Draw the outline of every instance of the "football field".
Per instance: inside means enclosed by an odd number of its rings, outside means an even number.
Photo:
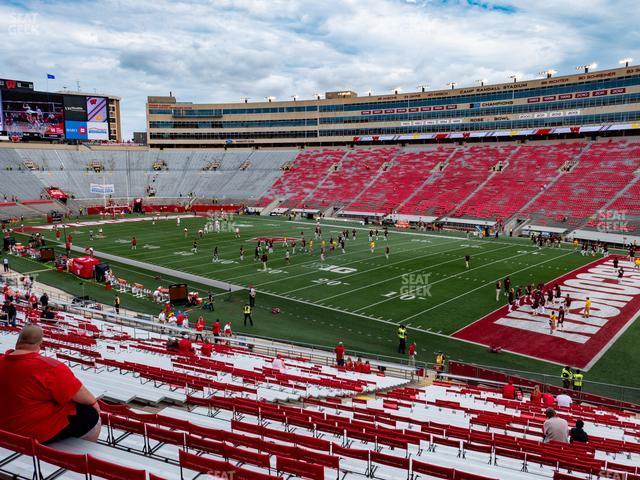
[[[291,221],[278,217],[238,216],[231,222],[221,222],[221,232],[198,235],[208,219],[188,216],[157,221],[132,216],[131,221],[66,227],[75,247],[92,246],[100,254],[116,255],[119,260],[109,261],[116,276],[154,289],[186,274],[197,275],[202,281],[188,281],[190,289],[217,293],[216,312],[204,314],[209,322],[218,317],[232,321],[235,331],[246,331],[260,335],[329,346],[342,340],[348,348],[391,356],[397,355],[397,327],[404,323],[409,329],[410,340],[418,343],[419,360],[430,361],[439,349],[452,358],[483,364],[555,374],[560,363],[570,363],[572,352],[582,349],[585,361],[577,366],[590,370],[591,379],[632,384],[639,382],[611,368],[629,356],[639,335],[635,319],[637,304],[630,301],[618,325],[599,342],[591,340],[606,333],[591,321],[583,326],[576,311],[576,335],[549,337],[546,318],[526,322],[523,328],[505,320],[470,332],[465,328],[487,315],[497,315],[507,302],[504,290],[497,301],[495,283],[509,275],[514,288],[551,282],[570,272],[581,272],[603,260],[599,257],[583,257],[568,244],[558,248],[536,248],[529,240],[516,238],[481,239],[449,232],[439,233],[390,229],[386,240],[380,227],[372,254],[368,237],[370,226],[329,220],[320,223],[327,253],[324,262],[320,257],[321,239],[314,238],[315,221]],[[259,292],[254,327],[244,328],[241,311],[247,297],[246,289],[230,294],[206,284],[206,279],[224,281],[239,287],[255,286]],[[259,239],[274,239],[274,252],[268,254],[268,269],[253,257]],[[347,228],[350,234],[343,254],[339,247],[331,252],[329,242]],[[170,276],[153,273],[156,265],[174,270]],[[302,251],[301,238],[314,241],[312,251]],[[509,351],[498,355],[488,353],[488,344]],[[45,231],[48,240],[55,241],[52,230]],[[127,258],[147,264],[127,265]],[[133,236],[137,238],[137,250],[130,248]],[[271,314],[272,307],[280,307],[281,314]],[[213,260],[214,247],[218,248],[219,260]],[[197,252],[192,251],[194,238],[199,243]],[[235,238],[234,227],[240,228],[240,238]],[[470,255],[469,269],[465,265],[464,256]],[[95,238],[102,227],[105,238]],[[151,304],[145,311],[159,310]],[[286,262],[285,251],[289,251],[290,262]],[[241,261],[240,246],[246,250]],[[122,296],[124,307],[130,299]]]

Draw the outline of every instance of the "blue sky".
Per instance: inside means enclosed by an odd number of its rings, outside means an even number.
[[[490,82],[508,81],[511,74],[523,79],[538,77],[538,72],[551,68],[562,74],[575,73],[575,66],[596,61],[601,69],[616,67],[619,59],[630,56],[640,62],[640,9],[636,0],[362,0],[223,0],[182,2],[161,0],[59,1],[0,0],[0,29],[4,43],[0,57],[0,77],[35,81],[37,89],[46,89],[46,72],[57,75],[49,84],[49,90],[74,89],[78,80],[83,91],[107,92],[122,97],[124,136],[131,137],[131,132],[145,129],[144,104],[148,95],[166,95],[172,90],[180,101],[208,102],[237,101],[243,96],[258,101],[269,95],[285,101],[295,94],[302,98],[312,98],[314,93],[348,88],[360,92],[388,93],[395,87],[412,92],[425,83],[438,90],[453,80],[460,86],[475,85],[476,80],[485,78]]]

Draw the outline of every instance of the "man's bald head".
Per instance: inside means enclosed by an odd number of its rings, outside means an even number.
[[[34,350],[39,349],[41,343],[43,339],[43,333],[42,328],[36,325],[29,324],[29,325],[24,326],[22,330],[20,331],[18,339],[16,343],[16,349],[29,350]]]

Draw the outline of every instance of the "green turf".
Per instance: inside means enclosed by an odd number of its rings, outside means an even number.
[[[471,239],[448,232],[440,234],[390,230],[388,242],[380,235],[374,254],[370,253],[366,230],[357,229],[357,239],[347,241],[346,254],[331,251],[322,265],[319,256],[320,243],[314,239],[314,253],[291,254],[291,265],[285,265],[283,244],[277,242],[275,252],[269,256],[269,270],[265,272],[253,258],[256,237],[299,237],[302,230],[307,240],[313,238],[314,222],[298,222],[272,217],[245,216],[234,219],[241,229],[241,240],[235,239],[232,232],[211,233],[199,240],[198,254],[190,252],[194,236],[207,220],[202,217],[183,219],[179,228],[174,219],[152,222],[108,224],[103,226],[106,238],[89,241],[89,228],[97,235],[98,227],[71,228],[75,246],[92,245],[96,250],[176,269],[175,279],[109,261],[116,275],[152,288],[179,280],[180,272],[186,272],[243,286],[255,285],[259,292],[254,327],[246,330],[255,334],[329,346],[340,340],[349,348],[384,355],[396,355],[396,329],[400,322],[410,323],[410,338],[418,343],[419,359],[431,362],[435,351],[444,350],[451,359],[557,375],[558,366],[516,355],[488,353],[486,348],[451,339],[449,335],[503,304],[495,301],[495,281],[509,274],[514,286],[550,280],[594,260],[574,253],[570,247],[539,250],[524,239]],[[640,386],[640,364],[629,361],[640,337],[640,329],[636,322],[588,373],[587,379]],[[190,288],[219,293],[216,311],[205,315],[208,321],[218,317],[233,322],[235,331],[245,331],[242,325],[242,308],[247,297],[246,291],[236,292],[227,300],[227,294],[205,286],[190,283]],[[41,271],[41,281],[54,284],[73,293],[81,293],[79,282],[72,275]],[[156,314],[158,306],[125,294],[122,298],[124,307]],[[323,238],[336,237],[339,230],[361,225],[327,221],[323,223]],[[84,288],[99,300],[111,304],[114,295],[102,287],[85,282]],[[22,261],[13,263],[20,269],[38,270],[43,266]],[[222,262],[212,263],[213,246],[218,246]],[[463,257],[471,254],[471,269],[465,269]],[[130,242],[135,234],[139,248],[132,252]],[[240,244],[246,249],[244,262],[239,261]],[[282,308],[281,315],[270,314],[273,305]],[[384,255],[384,246],[388,243],[391,251],[388,261]],[[418,289],[425,279],[430,287]],[[186,226],[189,232],[185,239],[183,230]],[[414,282],[406,286],[407,278]]]

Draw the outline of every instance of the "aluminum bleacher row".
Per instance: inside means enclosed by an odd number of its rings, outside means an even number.
[[[213,356],[169,354],[164,346],[165,337],[59,311],[55,323],[45,324],[45,353],[69,364],[79,379],[101,400],[103,428],[98,444],[74,438],[46,446],[9,432],[0,432],[0,472],[20,478],[82,478],[86,476],[110,479],[194,479],[202,473],[245,479],[294,478],[325,479],[446,479],[469,480],[552,478],[556,480],[574,480],[594,477],[640,479],[640,419],[627,411],[579,405],[557,411],[571,424],[582,418],[590,438],[589,444],[542,444],[543,405],[503,399],[497,390],[438,381],[426,387],[408,387],[405,380],[380,375],[349,372],[311,362],[302,353],[285,357],[286,370],[274,371],[271,357],[252,352],[249,347],[216,344]],[[13,347],[18,328],[4,327],[0,333],[0,350]],[[19,305],[19,322],[36,315]],[[130,402],[147,404],[146,408],[131,406]]]

